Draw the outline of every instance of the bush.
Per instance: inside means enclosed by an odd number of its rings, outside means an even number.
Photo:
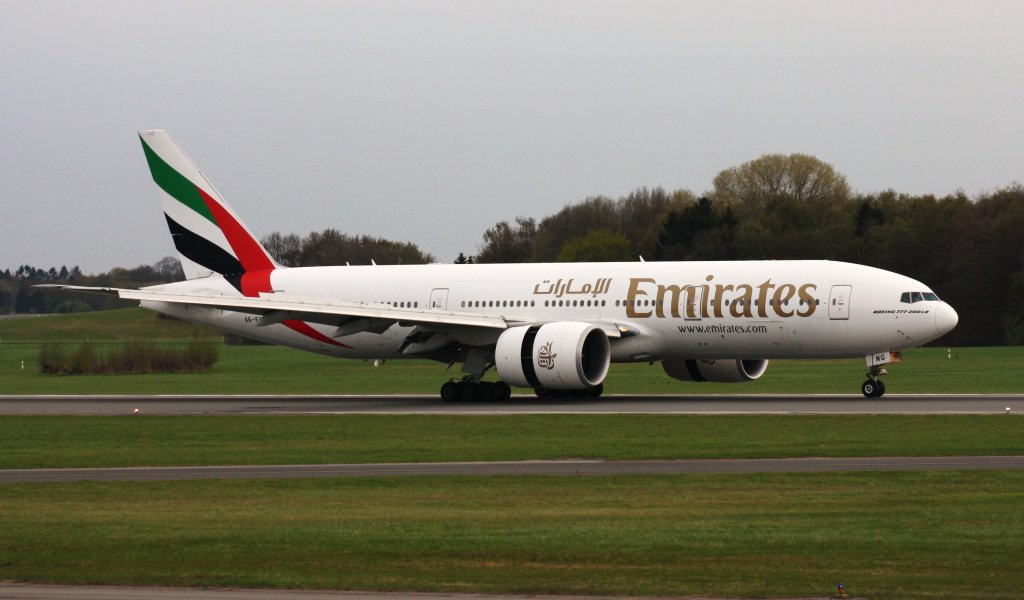
[[[118,347],[112,347],[102,354],[98,353],[90,342],[83,343],[68,357],[66,348],[60,344],[48,343],[40,346],[39,356],[40,372],[44,374],[94,374],[98,373],[129,374],[159,372],[198,372],[210,369],[219,358],[219,347],[215,342],[208,340],[190,341],[186,346],[160,346],[147,342],[130,342]]]
[[[95,351],[91,342],[86,342],[81,344],[75,352],[71,355],[68,366],[68,372],[72,374],[91,374],[100,372],[102,366],[98,356]]]
[[[53,342],[49,342],[41,345],[39,349],[38,360],[40,371],[45,374],[57,374],[67,372],[67,356],[64,346]]]

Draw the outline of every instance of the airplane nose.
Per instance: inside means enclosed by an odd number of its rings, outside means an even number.
[[[935,324],[936,330],[939,335],[943,335],[953,329],[958,324],[958,315],[954,309],[945,302],[941,302],[935,313]]]

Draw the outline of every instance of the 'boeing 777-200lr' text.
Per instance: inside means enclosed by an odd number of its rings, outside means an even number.
[[[441,385],[444,400],[507,399],[513,386],[531,388],[541,397],[599,396],[611,362],[660,362],[668,376],[685,381],[743,382],[761,378],[771,358],[866,358],[868,374],[860,390],[867,397],[882,396],[884,365],[901,359],[901,351],[934,340],[956,327],[958,314],[925,285],[908,277],[871,267],[831,261],[752,261],[351,266],[281,267],[262,246],[166,130],[141,131],[139,135],[187,281],[136,289],[94,288],[66,285],[65,289],[109,293],[141,302],[141,307],[257,340],[338,357],[368,359],[426,358],[449,364],[461,363],[465,378]],[[486,382],[481,379],[492,366],[502,381]]]

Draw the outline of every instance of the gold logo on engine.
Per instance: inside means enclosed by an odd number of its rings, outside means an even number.
[[[548,342],[548,343],[540,347],[538,351],[537,363],[539,367],[549,370],[554,369],[554,360],[557,356],[557,354],[552,353],[552,348],[553,342]]]

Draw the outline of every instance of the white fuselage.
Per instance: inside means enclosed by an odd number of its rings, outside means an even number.
[[[498,316],[522,323],[573,321],[597,323],[623,334],[610,337],[612,362],[713,358],[832,358],[865,356],[875,352],[897,351],[927,343],[952,329],[958,319],[954,310],[941,300],[921,300],[932,291],[917,280],[876,268],[831,261],[724,261],[720,262],[670,262],[306,267],[273,270],[271,277],[272,290],[292,296],[462,314]],[[260,326],[261,317],[227,310],[144,301],[145,307],[263,341],[349,358],[414,358],[431,347],[408,346],[407,338],[414,327],[396,323],[380,333],[368,331],[337,337],[338,328],[321,324],[312,327],[343,345],[327,344],[278,324]],[[150,288],[177,293],[239,295],[220,275]],[[452,329],[442,330],[430,344],[456,343],[472,347],[492,347],[501,331]]]

